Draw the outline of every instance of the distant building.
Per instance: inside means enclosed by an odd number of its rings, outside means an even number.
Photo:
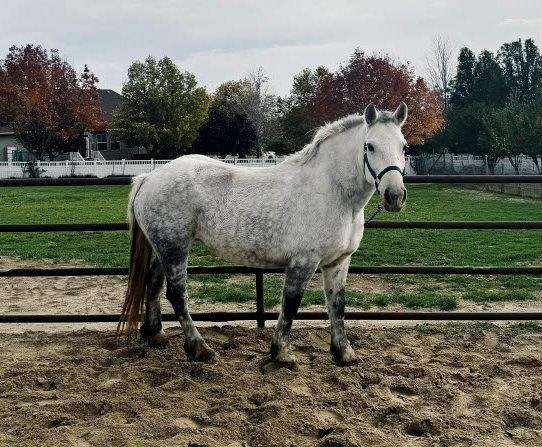
[[[98,92],[103,118],[106,123],[106,130],[98,132],[90,130],[85,133],[85,147],[80,148],[79,155],[75,153],[70,154],[72,159],[79,159],[84,158],[89,160],[96,159],[140,159],[149,158],[144,148],[140,147],[128,147],[123,143],[113,139],[109,130],[109,126],[113,112],[122,105],[123,97],[115,91],[108,89],[98,89]],[[8,126],[0,126],[0,161],[24,161],[29,158],[29,154],[20,142],[16,139],[12,128]],[[71,158],[67,153],[59,157],[60,160]]]
[[[22,160],[24,149],[20,143],[15,138],[13,130],[8,126],[0,126],[0,161],[9,161],[7,160],[17,161]]]

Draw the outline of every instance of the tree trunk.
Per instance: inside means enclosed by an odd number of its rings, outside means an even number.
[[[500,158],[499,157],[487,156],[486,155],[485,162],[486,160],[486,165],[488,172],[490,175],[494,175],[495,171],[496,164],[497,164]]]
[[[539,156],[535,154],[529,156],[532,158],[533,162],[536,167],[539,174],[542,174],[542,165],[540,164],[539,157]],[[541,158],[542,160],[542,157]]]
[[[514,173],[517,175],[519,175],[519,166],[521,162],[521,161],[518,157],[510,156],[508,158],[511,164],[514,169]]]

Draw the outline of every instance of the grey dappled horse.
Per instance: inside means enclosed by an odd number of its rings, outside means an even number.
[[[364,230],[364,208],[375,191],[379,193],[387,211],[400,211],[406,199],[403,177],[406,141],[400,129],[407,117],[407,106],[402,102],[395,112],[379,111],[371,104],[362,115],[352,115],[321,127],[308,145],[279,164],[263,168],[233,166],[201,155],[191,155],[180,157],[153,171],[135,178],[129,199],[128,214],[132,235],[129,283],[120,326],[133,334],[143,318],[140,333],[147,345],[159,345],[165,341],[162,331],[159,296],[165,277],[167,285],[166,295],[184,331],[186,356],[192,361],[210,361],[216,354],[205,342],[195,326],[188,311],[186,286],[188,253],[193,240],[199,240],[229,261],[256,267],[285,267],[285,275],[281,310],[270,349],[271,358],[279,362],[293,362],[294,358],[289,348],[289,333],[306,287],[317,268],[321,268],[331,327],[331,353],[338,366],[356,363],[356,356],[347,338],[344,323],[344,289],[351,256],[358,249]]]

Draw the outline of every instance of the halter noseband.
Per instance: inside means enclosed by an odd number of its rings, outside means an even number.
[[[385,167],[381,172],[377,174],[370,164],[367,156],[368,150],[368,146],[365,141],[364,148],[364,165],[366,165],[370,173],[374,180],[375,184],[376,191],[380,194],[379,188],[378,186],[382,178],[387,172],[392,171],[398,171],[404,177],[404,170],[401,170],[398,166],[392,165]]]

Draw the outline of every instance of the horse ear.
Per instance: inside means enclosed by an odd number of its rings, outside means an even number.
[[[395,121],[396,119],[398,126],[402,126],[406,120],[408,115],[408,109],[407,105],[403,102],[402,101],[394,113]]]
[[[365,120],[368,126],[370,126],[376,122],[378,112],[377,111],[374,105],[371,103],[365,108],[364,115]]]

